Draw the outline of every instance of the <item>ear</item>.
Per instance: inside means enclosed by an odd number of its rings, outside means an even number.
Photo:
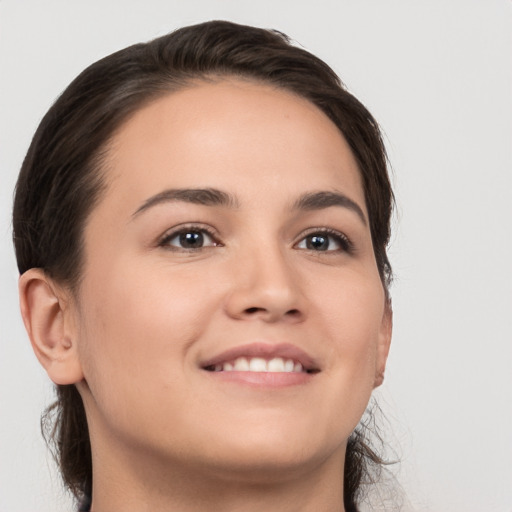
[[[377,350],[376,367],[375,379],[374,384],[374,389],[383,383],[386,364],[391,342],[392,332],[392,319],[393,317],[391,301],[390,299],[386,299],[385,307],[379,334],[379,338]]]
[[[33,268],[28,270],[20,277],[19,286],[20,306],[23,320],[34,351],[39,361],[55,384],[74,384],[84,379],[78,355],[72,312],[64,291],[49,278],[42,269]]]

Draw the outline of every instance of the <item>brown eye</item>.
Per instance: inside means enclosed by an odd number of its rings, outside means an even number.
[[[311,235],[305,238],[305,242],[306,248],[310,250],[323,251],[327,251],[330,245],[330,241],[328,236],[320,235]]]
[[[304,237],[296,246],[299,249],[303,249],[318,252],[337,252],[350,251],[351,248],[351,244],[346,236],[340,233],[327,231],[329,232],[320,231],[311,233]]]
[[[200,249],[204,247],[214,246],[218,245],[210,234],[204,230],[187,229],[167,235],[162,241],[160,245],[174,248],[188,250],[193,250]]]

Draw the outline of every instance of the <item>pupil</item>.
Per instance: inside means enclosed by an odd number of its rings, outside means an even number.
[[[203,234],[196,232],[189,232],[181,234],[179,238],[181,246],[185,248],[191,248],[202,247],[203,243]]]
[[[310,237],[309,237],[307,241],[307,245],[308,249],[311,249],[323,251],[327,250],[328,246],[328,238],[324,236],[318,235],[314,235]]]

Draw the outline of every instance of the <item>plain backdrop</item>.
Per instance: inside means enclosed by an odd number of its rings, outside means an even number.
[[[327,61],[382,124],[391,161],[398,205],[390,254],[397,278],[392,289],[395,318],[394,337],[386,381],[378,397],[389,420],[386,435],[402,459],[397,475],[415,512],[512,512],[512,54],[512,2],[508,0],[258,0],[186,0],[102,1],[0,0],[0,512],[62,512],[71,510],[39,432],[39,413],[53,400],[52,388],[31,350],[18,310],[16,267],[10,238],[12,193],[18,171],[38,121],[65,86],[88,64],[122,47],[158,36],[184,25],[212,19],[225,19],[284,31],[303,46]]]

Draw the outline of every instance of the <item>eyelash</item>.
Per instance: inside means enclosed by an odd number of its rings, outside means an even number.
[[[314,228],[307,231],[295,245],[296,246],[301,243],[306,241],[307,238],[316,235],[320,237],[324,237],[330,239],[334,239],[338,244],[341,247],[337,249],[328,249],[324,251],[320,250],[316,251],[312,249],[305,248],[301,248],[301,250],[309,250],[309,251],[322,253],[323,252],[333,254],[344,253],[353,254],[354,250],[354,246],[350,239],[343,233],[333,229],[327,228]]]
[[[194,224],[192,225],[182,226],[167,233],[162,237],[158,244],[159,246],[172,251],[195,252],[213,247],[221,247],[224,245],[218,241],[217,235],[212,229],[206,226]],[[300,250],[305,250],[320,253],[345,253],[352,254],[354,251],[354,245],[346,235],[338,231],[327,228],[312,228],[302,235],[300,239],[294,246]],[[182,235],[192,234],[192,233],[204,235],[205,234],[212,240],[212,244],[195,248],[193,247],[180,247],[175,245],[171,245],[170,241]],[[306,239],[315,235],[329,239],[334,239],[340,248],[321,250],[316,250],[306,247],[297,247],[302,243],[307,243]]]
[[[161,239],[158,244],[159,246],[172,251],[194,252],[206,249],[212,247],[218,247],[223,245],[218,240],[215,232],[211,228],[201,225],[194,224],[194,225],[183,226],[166,233]],[[211,238],[213,243],[210,245],[194,248],[190,247],[188,248],[170,245],[170,241],[182,235],[190,234],[192,233],[206,235]]]

